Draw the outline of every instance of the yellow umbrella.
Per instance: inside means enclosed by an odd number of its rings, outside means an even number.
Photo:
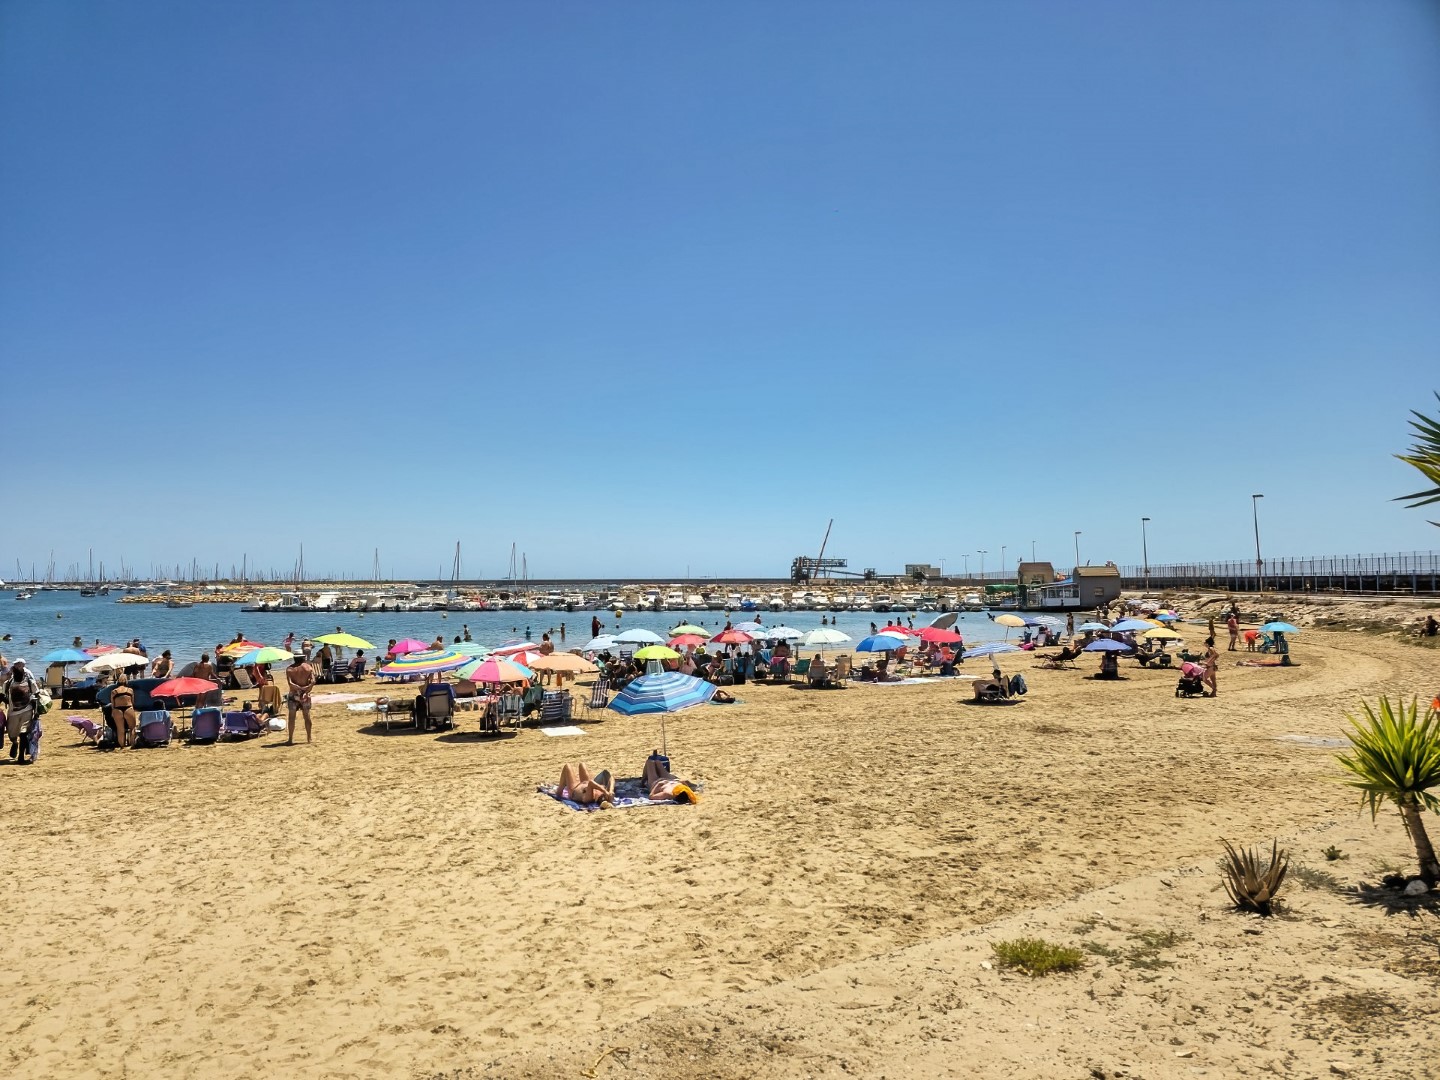
[[[998,616],[993,620],[996,624],[1008,627],[1015,628],[1026,626],[1025,620],[1017,615],[1009,613],[1005,613]]]
[[[354,635],[346,633],[334,633],[317,637],[314,640],[320,643],[344,648],[363,649],[375,649],[377,646]]]
[[[1182,635],[1163,626],[1159,626],[1155,628],[1144,632],[1140,636],[1147,639],[1162,640],[1178,640],[1182,638]]]
[[[679,659],[680,653],[664,645],[650,645],[634,652],[634,658],[640,660],[652,660]]]
[[[569,653],[554,653],[549,655],[536,658],[530,666],[533,670],[540,671],[571,673],[586,673],[598,671],[596,665],[582,657]]]

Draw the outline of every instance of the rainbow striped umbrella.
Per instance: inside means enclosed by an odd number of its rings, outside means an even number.
[[[607,707],[626,716],[650,713],[669,713],[704,704],[712,698],[717,688],[710,683],[676,672],[667,672],[646,675],[634,680],[616,695]]]
[[[237,666],[250,666],[259,664],[288,663],[292,658],[291,651],[275,647],[266,646],[254,649],[239,657],[235,662]]]
[[[459,672],[460,677],[476,683],[491,684],[526,681],[533,678],[534,673],[527,668],[506,659],[493,657],[477,660],[466,656],[466,663]]]
[[[446,649],[420,652],[409,652],[384,665],[377,669],[377,674],[389,676],[424,675],[452,670],[473,662],[474,658],[465,654]]]

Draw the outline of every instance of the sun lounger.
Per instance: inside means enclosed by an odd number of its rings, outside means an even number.
[[[242,689],[252,689],[254,684],[248,667],[238,666],[232,670],[231,676],[234,681],[235,688]]]
[[[388,732],[392,724],[397,722],[414,723],[413,703],[412,699],[390,698],[382,697],[377,700],[376,706],[378,722],[383,723]]]

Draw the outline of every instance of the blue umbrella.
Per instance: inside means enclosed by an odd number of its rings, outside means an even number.
[[[664,672],[642,676],[634,680],[616,695],[607,707],[627,716],[644,714],[669,713],[707,703],[715,694],[716,688],[712,683],[677,672]]]
[[[1154,616],[1157,621],[1166,622],[1166,623],[1178,620],[1180,616],[1170,613],[1161,613]]]
[[[1260,627],[1260,631],[1266,633],[1300,633],[1299,629],[1291,624],[1284,622],[1277,621],[1266,623]]]
[[[41,663],[56,663],[65,664],[87,662],[96,658],[89,654],[73,648],[66,647],[54,650],[41,657]]]
[[[1081,632],[1086,632],[1107,631],[1111,628],[1102,623],[1091,621],[1079,625],[1076,629]]]
[[[1120,641],[1112,639],[1098,639],[1085,646],[1084,651],[1129,651],[1131,647]]]
[[[968,659],[1015,651],[1020,651],[1019,646],[1005,642],[989,642],[967,650],[963,654],[963,658]]]
[[[1112,625],[1109,629],[1114,632],[1144,631],[1152,628],[1153,624],[1145,620],[1137,619],[1125,619]]]
[[[855,647],[855,651],[874,652],[878,651],[885,652],[894,651],[905,645],[905,640],[895,635],[881,633],[863,638]]]

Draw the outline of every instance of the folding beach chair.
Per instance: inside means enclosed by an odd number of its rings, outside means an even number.
[[[383,723],[387,732],[393,723],[400,722],[409,723],[413,722],[413,702],[408,699],[393,699],[382,697],[377,700],[377,712],[378,722]]]
[[[72,716],[67,718],[67,722],[82,736],[81,746],[87,743],[98,746],[100,737],[103,731],[102,726],[85,717]]]
[[[503,726],[508,723],[512,726],[519,726],[523,721],[524,700],[519,694],[506,694],[501,696],[498,708],[498,723]]]
[[[541,706],[540,723],[545,724],[551,724],[562,723],[570,719],[570,696],[568,692],[551,692],[545,694]]]
[[[168,745],[172,736],[173,730],[169,711],[144,711],[139,714],[137,735],[135,745],[139,747],[158,747]]]
[[[258,735],[264,730],[256,713],[252,711],[231,711],[224,714],[221,733],[222,737],[246,739]]]
[[[795,677],[802,678],[807,678],[812,661],[809,657],[795,661],[787,676],[786,681],[790,683]]]
[[[584,702],[587,718],[598,712],[603,713],[608,708],[609,698],[609,681],[604,679],[598,679],[592,687],[590,696]]]
[[[424,727],[449,728],[455,725],[455,715],[454,703],[446,687],[439,686],[426,693],[424,698],[425,708]]]
[[[841,655],[835,662],[829,678],[834,686],[843,686],[848,680],[851,673],[852,661],[850,655]]]
[[[190,738],[191,743],[215,743],[220,737],[223,726],[223,722],[220,707],[198,707],[192,712]],[[142,714],[142,718],[147,714]]]

